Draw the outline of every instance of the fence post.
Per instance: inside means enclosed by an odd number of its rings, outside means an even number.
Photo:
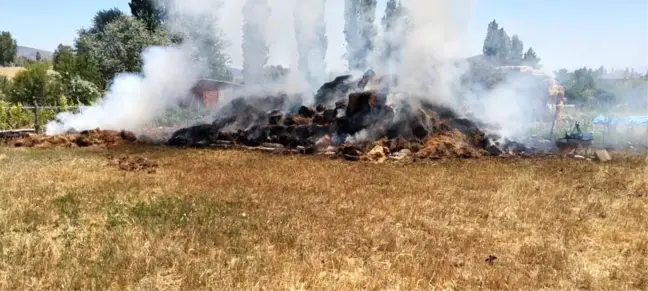
[[[39,107],[38,102],[34,102],[35,107],[34,105],[35,123],[35,130],[37,134],[40,134],[41,132],[40,124],[39,111]]]

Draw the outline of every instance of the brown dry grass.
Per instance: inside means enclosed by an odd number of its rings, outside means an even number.
[[[19,72],[24,68],[22,67],[1,67],[0,65],[0,76],[5,76],[11,79]]]
[[[486,159],[407,164],[386,164],[352,163],[308,157],[278,156],[244,152],[135,147],[109,150],[114,154],[133,152],[160,163],[156,174],[124,172],[108,164],[105,149],[0,149],[0,289],[10,289],[486,289],[648,289],[646,157],[619,157],[607,164],[556,158],[519,160]],[[498,258],[491,264],[484,261],[490,254]]]
[[[0,76],[5,76],[11,79],[19,72],[25,68],[23,67],[4,67],[0,66]],[[52,73],[55,71],[51,70],[48,70],[48,72]]]

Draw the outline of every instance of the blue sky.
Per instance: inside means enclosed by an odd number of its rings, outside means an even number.
[[[509,35],[518,34],[526,46],[532,46],[546,68],[552,70],[565,67],[571,69],[583,66],[596,67],[603,65],[609,68],[621,68],[630,67],[642,72],[648,71],[648,0],[474,0],[472,7],[466,7],[466,56],[480,53],[488,22],[495,19],[506,29]],[[53,50],[59,43],[71,44],[79,27],[88,26],[93,15],[97,10],[117,7],[128,12],[128,0],[0,0],[0,30],[10,30],[20,45],[49,50]],[[342,32],[342,14],[343,0],[327,0],[327,31],[330,43],[328,53],[329,67],[339,68],[342,64],[334,60],[344,52],[344,40]],[[227,51],[236,67],[240,62],[240,25],[240,6],[243,0],[227,0],[222,24],[231,45]],[[271,43],[271,63],[287,64],[291,54],[284,46],[291,34],[279,30]],[[379,9],[377,18],[381,17],[385,0],[378,0]],[[292,12],[288,11],[275,19],[283,19]],[[284,3],[279,0],[269,0],[275,3]],[[271,4],[272,8],[280,6]]]

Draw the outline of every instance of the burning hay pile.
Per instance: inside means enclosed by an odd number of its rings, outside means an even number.
[[[137,137],[132,132],[94,129],[95,130],[88,130],[77,133],[70,133],[62,135],[45,136],[45,135],[32,134],[16,139],[13,143],[15,147],[31,147],[42,148],[65,147],[86,147],[95,146],[106,147],[115,146],[127,143],[133,143],[137,141]]]
[[[295,96],[286,95],[238,98],[223,107],[217,118],[210,124],[203,124],[181,129],[175,132],[167,143],[174,146],[206,147],[210,146],[255,148],[276,151],[287,151],[311,154],[320,153],[333,157],[342,157],[348,160],[366,160],[383,161],[388,158],[401,159],[405,157],[416,159],[432,159],[458,157],[469,158],[523,151],[527,150],[522,144],[507,141],[503,144],[494,142],[500,138],[486,135],[477,123],[458,116],[454,111],[419,98],[409,98],[394,104],[387,104],[386,86],[381,89],[370,89],[365,87],[380,87],[384,78],[375,79],[374,73],[370,71],[359,80],[350,82],[350,76],[342,76],[322,86],[315,96],[316,108],[295,104]]]

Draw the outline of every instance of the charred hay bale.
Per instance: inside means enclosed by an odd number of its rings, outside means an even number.
[[[268,137],[269,130],[268,132],[267,127],[260,125],[254,125],[248,129],[243,132],[239,139],[240,143],[246,146],[250,146],[252,147],[259,146],[263,143],[268,142],[269,138]]]
[[[346,160],[353,161],[359,161],[362,154],[362,149],[356,145],[352,144],[346,144],[339,148],[340,153],[338,154],[341,156]]]
[[[313,120],[314,119],[301,116],[297,115],[299,116],[295,116],[291,119],[294,121],[295,125],[309,125],[313,123]]]
[[[336,115],[337,115],[335,110],[329,109],[327,110],[325,110],[322,114],[323,123],[327,124],[335,122]]]
[[[361,92],[353,93],[349,94],[348,99],[348,105],[346,106],[346,110],[345,114],[350,117],[358,113],[364,112],[368,112],[371,107],[371,101],[373,92],[369,91]]]
[[[317,112],[316,112],[314,108],[312,108],[305,106],[301,106],[298,110],[298,115],[300,115],[302,117],[309,118],[309,119],[314,117]]]
[[[268,120],[268,124],[273,125],[278,125],[281,121],[283,117],[283,114],[279,113],[271,113],[271,114]]]
[[[400,151],[404,149],[409,149],[409,140],[402,138],[397,138],[389,141],[388,147],[390,152],[396,152]]]
[[[202,124],[194,126],[191,127],[183,128],[173,133],[171,137],[167,142],[168,145],[175,146],[192,146],[199,145],[201,141],[205,142],[210,140],[212,133],[213,126],[209,124]]]
[[[137,137],[136,136],[133,132],[124,130],[123,129],[120,133],[120,135],[121,139],[122,139],[129,142],[133,142],[137,141]]]
[[[334,123],[336,119],[337,113],[335,109],[327,109],[321,112],[317,112],[313,117],[312,122],[316,124],[322,125],[326,125],[332,123]]]
[[[347,106],[348,102],[348,100],[346,99],[341,99],[335,102],[335,110],[345,110]]]
[[[345,96],[349,92],[351,88],[349,84],[350,82],[351,75],[344,75],[336,77],[333,81],[324,84],[319,88],[314,97],[316,105],[321,105],[326,106],[333,102],[341,96]]]
[[[434,131],[434,127],[433,123],[428,115],[421,111],[414,112],[400,112],[399,118],[393,120],[389,125],[385,133],[390,139],[399,138],[403,138],[410,139],[415,138],[422,139],[430,135]]]
[[[285,115],[283,119],[281,124],[285,126],[292,126],[296,125],[295,116],[288,114],[286,115]]]
[[[79,146],[80,147],[88,147],[92,145],[93,145],[93,141],[88,135],[80,134],[75,140],[75,144]]]

